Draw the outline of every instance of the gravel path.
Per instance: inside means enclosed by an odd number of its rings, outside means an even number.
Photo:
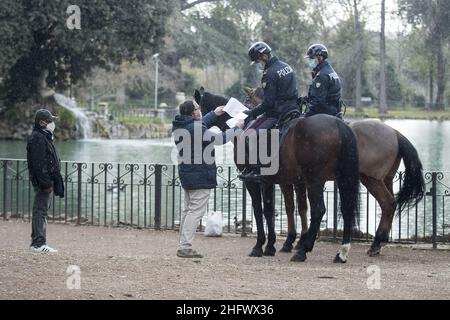
[[[237,235],[226,235],[220,238],[206,238],[199,232],[194,240],[195,248],[206,256],[202,260],[182,259],[175,256],[178,234],[174,231],[161,231],[49,224],[49,244],[60,250],[58,255],[44,255],[31,253],[28,249],[31,225],[25,222],[11,221],[0,221],[0,240],[3,245],[0,249],[0,299],[259,299],[448,299],[450,295],[450,250],[417,250],[409,247],[387,246],[380,257],[370,258],[365,254],[368,244],[353,244],[348,264],[333,264],[332,260],[339,247],[337,243],[317,242],[306,263],[290,263],[291,254],[277,253],[275,257],[251,258],[247,256],[255,241],[254,237],[242,238]],[[69,266],[78,266],[80,273],[80,289],[67,289],[77,285],[76,271],[71,275],[67,273]],[[282,238],[278,238],[277,248],[281,248]]]

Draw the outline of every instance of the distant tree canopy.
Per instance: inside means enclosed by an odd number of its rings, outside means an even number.
[[[182,21],[174,31],[173,35],[180,58],[187,58],[193,66],[203,67],[212,64],[222,63],[231,65],[238,70],[242,71],[242,83],[249,85],[258,85],[259,81],[257,74],[249,70],[249,59],[247,55],[247,51],[251,43],[257,41],[265,41],[271,45],[275,55],[292,65],[298,71],[304,66],[302,57],[311,39],[315,33],[313,25],[309,19],[301,14],[307,8],[303,0],[263,0],[257,1],[229,0],[227,1],[202,1],[214,3],[214,7],[210,10],[208,15],[194,7],[188,13],[183,11]]]
[[[80,9],[81,30],[76,29],[70,30],[67,26],[67,21],[73,12],[67,12],[68,7],[75,2],[67,0],[1,0],[0,5],[0,79],[0,97],[9,105],[32,98],[39,98],[40,90],[46,86],[60,90],[67,88],[70,83],[76,83],[86,77],[93,68],[113,69],[125,61],[142,61],[157,50],[165,34],[166,21],[172,12],[174,0],[137,0],[129,1],[113,0],[105,1],[77,0],[76,4]]]
[[[259,86],[260,76],[249,64],[247,50],[252,41],[263,40],[270,44],[276,54],[296,70],[300,94],[306,94],[310,73],[303,57],[309,44],[323,42],[330,51],[330,61],[343,81],[343,98],[356,104],[360,96],[372,97],[375,103],[379,96],[380,70],[380,47],[378,30],[369,29],[369,22],[381,13],[379,6],[368,6],[369,0],[163,0],[139,0],[129,1],[107,0],[76,0],[81,10],[81,30],[69,30],[65,24],[70,14],[66,10],[71,3],[67,0],[2,0],[0,7],[0,101],[7,101],[9,105],[34,97],[39,97],[43,87],[47,86],[61,91],[72,84],[79,83],[73,89],[80,102],[91,96],[96,99],[113,99],[120,88],[131,98],[153,102],[156,60],[151,58],[155,52],[159,52],[158,97],[160,101],[175,101],[176,91],[184,91],[189,95],[193,88],[208,83],[200,83],[203,73],[223,85],[215,85],[218,94],[239,94],[241,86]],[[427,105],[442,108],[450,96],[446,87],[449,81],[445,67],[448,63],[450,32],[450,0],[397,0],[399,13],[414,29],[388,35],[386,43],[386,92],[388,100],[408,102],[408,96],[421,101],[426,97]],[[120,70],[119,75],[97,69]],[[128,63],[137,61],[145,63],[145,67]],[[181,69],[190,65],[204,70]],[[93,76],[89,76],[92,70],[96,70]]]
[[[413,26],[421,29],[424,36],[422,55],[427,58],[429,63],[430,77],[432,80],[433,74],[432,75],[433,64],[436,71],[436,77],[437,93],[435,103],[432,103],[433,91],[433,81],[431,80],[430,97],[430,101],[435,109],[444,109],[444,104],[445,92],[447,80],[446,75],[446,67],[448,59],[445,53],[445,48],[448,47],[450,38],[450,1],[446,0],[400,0],[399,3],[400,12]]]

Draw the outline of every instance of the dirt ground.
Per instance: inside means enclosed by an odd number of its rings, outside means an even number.
[[[55,255],[45,255],[32,253],[28,250],[31,224],[14,221],[0,221],[0,299],[209,299],[262,300],[343,299],[448,299],[450,295],[450,250],[422,250],[409,247],[387,246],[379,257],[371,258],[366,255],[368,244],[352,244],[348,264],[333,264],[332,260],[339,247],[338,243],[318,242],[305,263],[290,262],[291,254],[277,253],[275,257],[251,258],[247,256],[255,242],[255,237],[242,238],[238,235],[226,235],[220,238],[205,238],[202,233],[197,233],[194,243],[196,249],[206,256],[202,259],[184,259],[176,257],[178,233],[174,231],[161,231],[49,224],[48,243],[58,249],[59,253]],[[284,239],[279,237],[276,245],[279,250]],[[68,269],[76,265],[80,269]],[[75,288],[79,280],[80,288]]]

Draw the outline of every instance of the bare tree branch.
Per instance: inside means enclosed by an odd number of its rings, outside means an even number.
[[[189,3],[188,4],[188,0],[180,0],[181,4],[181,10],[183,11],[193,7],[201,3],[210,2],[217,2],[222,0],[197,0],[193,2]]]

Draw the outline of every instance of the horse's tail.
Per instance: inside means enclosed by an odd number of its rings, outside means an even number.
[[[398,132],[397,133],[399,148],[399,153],[403,160],[405,167],[404,179],[401,188],[396,197],[397,207],[398,209],[397,214],[399,214],[404,208],[416,205],[423,197],[425,193],[425,184],[422,172],[422,164],[419,158],[417,151],[408,139]]]
[[[337,162],[336,178],[340,196],[341,206],[341,211],[345,219],[345,214],[351,214],[350,218],[353,224],[357,223],[359,220],[359,212],[358,207],[360,179],[359,178],[359,158],[356,138],[351,128],[338,119],[338,128],[341,141],[341,146],[339,158]]]

